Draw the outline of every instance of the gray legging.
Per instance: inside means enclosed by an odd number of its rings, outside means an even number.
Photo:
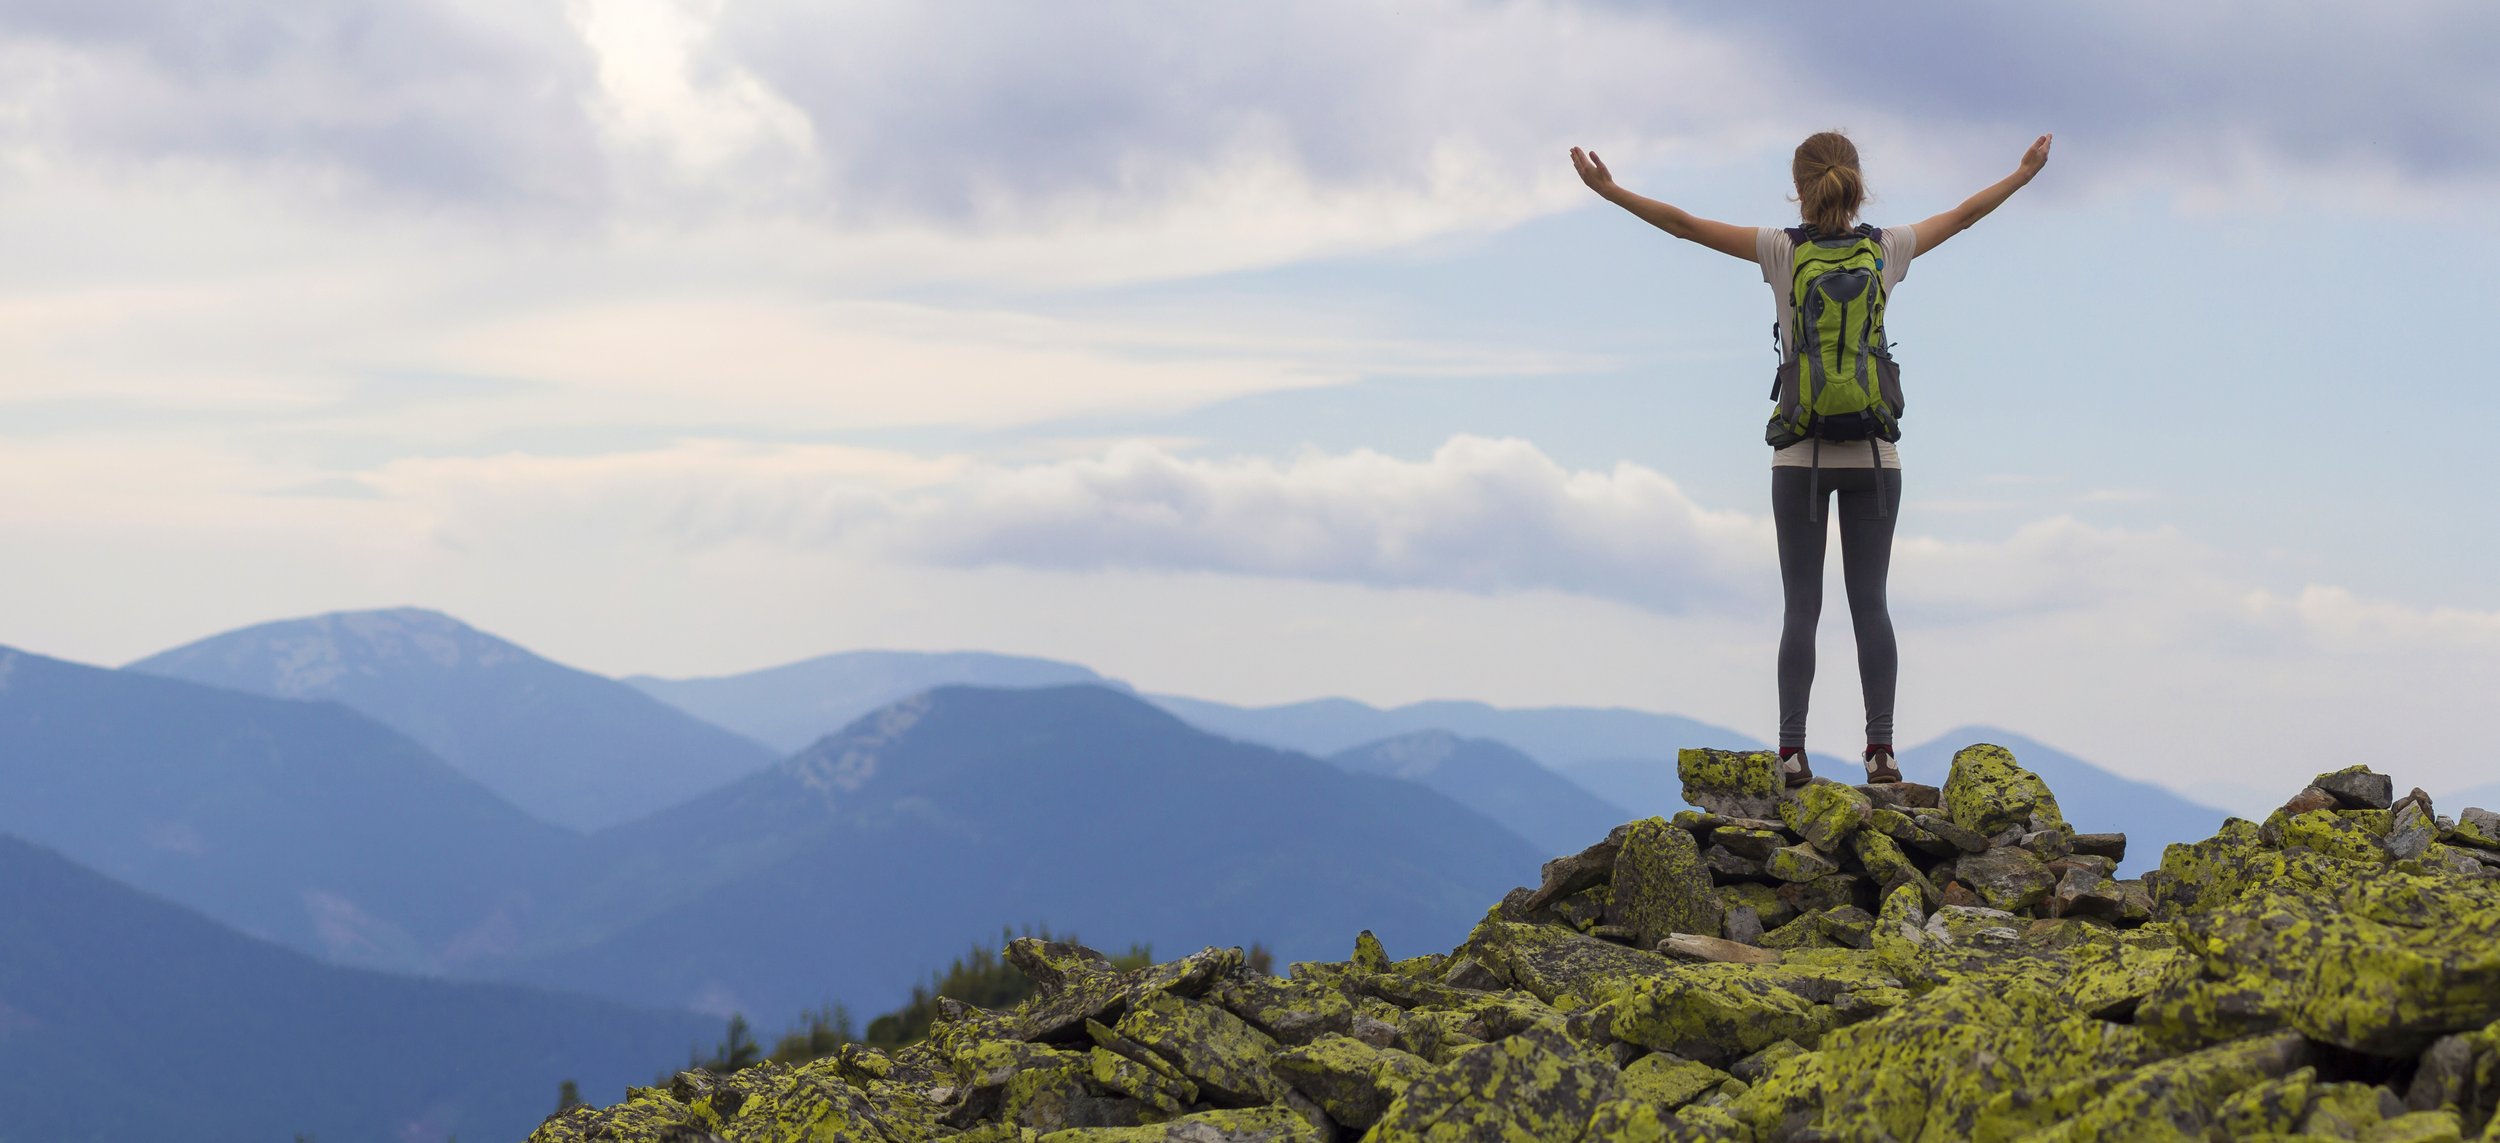
[[[1778,667],[1781,746],[1805,745],[1808,702],[1816,661],[1815,632],[1822,604],[1827,527],[1815,502],[1836,493],[1845,585],[1852,619],[1865,704],[1867,743],[1891,744],[1898,669],[1897,647],[1886,601],[1886,579],[1902,485],[1899,469],[1821,468],[1818,491],[1809,493],[1818,475],[1805,467],[1773,467],[1772,496],[1785,603]]]

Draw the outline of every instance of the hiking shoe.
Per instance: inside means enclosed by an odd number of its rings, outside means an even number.
[[[1900,783],[1903,779],[1893,754],[1889,748],[1873,748],[1863,755],[1867,775],[1866,780],[1868,784],[1883,784]]]
[[[1781,756],[1779,764],[1784,783],[1788,787],[1799,787],[1810,783],[1814,778],[1804,751],[1799,751]]]

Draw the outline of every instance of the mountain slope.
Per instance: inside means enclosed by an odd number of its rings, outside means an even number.
[[[631,820],[756,771],[778,756],[760,744],[692,717],[619,682],[552,662],[434,611],[407,609],[332,614],[263,624],[217,635],[131,663],[124,669],[280,698],[334,700],[399,730],[512,803],[555,824],[586,831]]]
[[[632,676],[622,681],[691,715],[766,744],[786,756],[844,728],[872,710],[943,685],[1013,688],[1091,683],[1114,685],[1084,666],[1050,660],[974,652],[936,653],[884,651],[855,651],[828,655],[738,675],[687,679]]]
[[[2010,731],[1984,726],[1957,727],[1929,742],[1900,751],[1899,758],[1906,780],[1942,785],[1955,751],[1974,743],[1993,743],[2010,749],[2021,764],[2039,775],[2056,793],[2063,815],[2081,831],[2116,831],[2128,834],[2127,858],[2119,867],[2120,876],[2136,876],[2158,865],[2167,844],[2197,841],[2212,835],[2229,814],[2223,810],[2201,804],[2160,786],[2124,777]]]
[[[148,675],[85,666],[0,648],[0,830],[54,847],[116,879],[188,905],[238,928],[339,959],[382,967],[415,968],[474,954],[498,943],[529,903],[515,876],[553,863],[578,839],[521,812],[436,759],[409,738],[336,704],[277,700]]]
[[[308,1135],[325,1143],[520,1138],[553,1108],[559,1082],[570,1077],[592,1098],[610,1099],[721,1034],[718,1021],[689,1014],[653,1012],[527,988],[423,980],[324,965],[121,885],[46,849],[0,835],[0,1051],[0,1137],[61,1143],[109,1143],[145,1139],[251,1143]]]
[[[1368,742],[1424,730],[1444,730],[1463,737],[1497,740],[1549,767],[1562,768],[1585,759],[1642,757],[1664,759],[1670,770],[1677,750],[1684,747],[1754,748],[1761,745],[1742,734],[1679,716],[1615,708],[1562,707],[1507,709],[1469,701],[1430,701],[1383,709],[1339,697],[1277,706],[1250,708],[1176,696],[1151,696],[1151,700],[1190,723],[1219,734],[1324,756]]]
[[[1264,942],[1285,961],[1336,952],[1367,926],[1395,947],[1421,948],[1462,937],[1491,898],[1535,878],[1545,853],[1437,792],[1409,782],[1345,772],[1322,761],[1209,736],[1135,698],[1098,686],[1022,690],[944,688],[874,713],[777,767],[666,813],[596,837],[573,910],[575,947],[545,952],[513,973],[648,1003],[743,1010],[765,1028],[830,998],[864,1011],[892,1005],[928,967],[1009,925],[1048,925],[1114,948],[1141,940],[1165,950]]]
[[[1641,816],[1673,813],[1686,807],[1674,755],[1659,757],[1597,757],[1567,762],[1557,766],[1556,771],[1576,784],[1613,803],[1638,810]]]
[[[1604,837],[1615,826],[1640,815],[1599,797],[1509,746],[1487,739],[1462,738],[1442,730],[1428,730],[1377,741],[1331,755],[1328,760],[1348,771],[1416,781],[1498,822],[1546,854],[1576,852]]]

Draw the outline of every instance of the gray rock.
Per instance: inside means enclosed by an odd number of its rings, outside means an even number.
[[[1801,843],[1776,850],[1765,863],[1765,869],[1772,876],[1785,882],[1808,882],[1836,873],[1840,869],[1836,861],[1810,846]]]
[[[1906,781],[1897,783],[1864,784],[1855,787],[1877,806],[1899,809],[1937,809],[1941,804],[1939,787]]]
[[[1609,880],[1628,824],[1611,831],[1607,838],[1576,854],[1548,860],[1541,869],[1541,885],[1521,901],[1526,910],[1535,910]]]
[[[1950,843],[1963,853],[1980,854],[1990,848],[1989,837],[1958,825],[1942,814],[1921,813],[1912,816],[1912,822],[1916,827]]]
[[[1736,853],[1723,846],[1714,844],[1703,851],[1702,858],[1706,867],[1726,879],[1745,880],[1760,880],[1768,876],[1763,861]]]
[[[2000,848],[1963,858],[1956,864],[1956,878],[1979,896],[1989,907],[2017,913],[2037,906],[2046,899],[2055,884],[2045,865],[2030,853],[2014,848]]]
[[[2371,771],[2365,766],[2353,766],[2336,772],[2320,775],[2312,784],[2332,795],[2343,809],[2389,809],[2393,801],[2393,784],[2389,776]]]
[[[1792,842],[1782,831],[1731,826],[1713,830],[1710,839],[1714,846],[1721,847],[1737,855],[1759,861],[1767,859],[1774,851]]]
[[[1746,906],[1734,906],[1725,912],[1723,923],[1726,939],[1747,945],[1758,945],[1764,932],[1760,917],[1753,908]]]
[[[2126,835],[2122,833],[2090,833],[2075,835],[2072,840],[2072,850],[2075,854],[2105,858],[2114,863],[2123,862],[2126,850]]]

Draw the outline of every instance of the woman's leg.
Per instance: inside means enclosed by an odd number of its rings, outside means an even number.
[[[1902,489],[1900,470],[1855,469],[1834,483],[1840,488],[1836,514],[1839,520],[1844,582],[1853,625],[1865,705],[1867,743],[1892,745],[1898,670],[1897,646],[1887,604],[1888,566]]]
[[[1804,746],[1809,697],[1815,666],[1815,631],[1821,607],[1827,526],[1818,519],[1809,492],[1812,473],[1803,467],[1773,467],[1772,497],[1783,588],[1784,612],[1777,670],[1780,715],[1779,744],[1783,747]],[[1830,484],[1826,480],[1820,494],[1829,495]]]

